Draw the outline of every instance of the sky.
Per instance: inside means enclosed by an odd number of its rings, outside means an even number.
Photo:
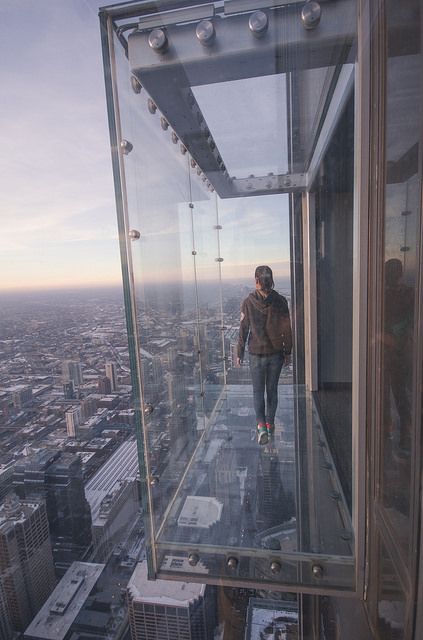
[[[0,18],[3,28],[0,51],[2,61],[0,114],[2,149],[0,160],[0,290],[31,289],[120,284],[121,275],[98,15],[98,7],[109,3],[89,0],[0,0]],[[226,269],[236,277],[245,275],[252,260],[260,262],[279,261],[278,270],[285,276],[288,272],[288,239],[287,204],[281,209],[270,196],[267,207],[262,199],[249,198],[247,207],[241,200],[227,201],[222,208],[222,218],[226,220]],[[165,252],[167,245],[181,243],[180,235],[169,234],[165,244],[160,244],[160,220],[157,216],[149,231],[152,249]],[[263,87],[255,96],[257,114],[274,101],[274,89]],[[221,98],[213,105],[203,105],[209,118],[221,103]],[[132,177],[137,190],[149,188],[149,182],[142,186],[138,174]],[[149,158],[152,183],[157,182],[159,173]],[[135,250],[134,263],[137,269],[138,253],[147,252],[141,242]],[[161,155],[168,155],[168,144],[160,137]],[[250,223],[255,234],[246,235],[241,229]],[[154,211],[155,197],[151,188],[151,200],[149,211]],[[156,136],[163,136],[157,116]],[[256,149],[260,134],[258,128],[252,148]],[[222,131],[226,131],[234,117],[228,118]],[[275,227],[276,223],[280,240],[275,240]],[[227,105],[234,100],[228,93]],[[162,273],[170,276],[169,268]],[[270,213],[263,218],[264,209]]]
[[[0,110],[2,147],[0,157],[0,289],[34,288],[119,283],[121,278],[101,52],[98,7],[105,4],[88,0],[1,0],[0,17],[3,33],[0,41],[1,69],[1,106]]]

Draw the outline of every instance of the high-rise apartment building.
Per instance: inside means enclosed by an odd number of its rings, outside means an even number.
[[[132,640],[213,640],[216,623],[216,608],[215,589],[207,589],[204,584],[187,583],[175,581],[167,582],[162,580],[148,581],[146,562],[138,564],[128,584],[127,593],[131,634]]]
[[[75,438],[77,435],[78,428],[81,423],[82,417],[81,406],[74,406],[65,411],[65,416],[67,433],[69,437]]]
[[[15,494],[10,493],[0,506],[0,607],[6,608],[14,629],[22,632],[52,591],[55,583],[54,569],[46,509],[44,503],[27,500],[19,500]]]
[[[69,360],[65,360],[62,365],[62,375],[63,383],[69,382],[73,380],[75,387],[79,387],[83,382],[83,376],[81,363],[78,361]]]
[[[90,507],[85,497],[81,460],[77,455],[56,451],[49,451],[45,450],[16,463],[14,473],[13,486],[15,491],[22,499],[41,498],[45,500],[52,544],[55,567],[58,574],[63,574],[73,561],[82,559],[91,542],[91,514]]]
[[[11,640],[13,637],[13,630],[7,602],[6,598],[6,594],[4,588],[2,579],[0,577],[0,640]]]
[[[111,393],[111,382],[109,378],[105,376],[104,377],[100,377],[98,380],[98,392],[103,395],[107,395]]]
[[[117,377],[116,363],[114,362],[106,362],[105,367],[105,373],[106,377],[110,380],[111,386],[111,392],[115,392],[116,391],[118,386]]]

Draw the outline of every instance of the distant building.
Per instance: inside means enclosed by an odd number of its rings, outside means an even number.
[[[26,500],[20,501],[15,494],[11,493],[6,498],[0,507],[0,608],[6,608],[11,623],[15,631],[23,631],[49,595],[54,587],[55,581],[53,561],[46,510],[44,503]]]
[[[116,363],[112,362],[107,362],[105,365],[105,371],[106,377],[110,380],[111,386],[111,391],[114,392],[117,390],[118,386],[117,380]]]
[[[12,394],[12,399],[13,405],[16,409],[21,410],[25,405],[29,404],[32,400],[32,388],[26,385],[17,385],[11,388]]]
[[[178,638],[188,638],[192,640],[213,640],[216,623],[216,604],[215,589],[202,584],[163,580],[149,581],[147,577],[147,563],[143,562],[138,564],[128,584],[127,593],[130,626],[132,640],[174,640]]]
[[[12,640],[13,636],[13,629],[5,592],[2,580],[0,578],[0,640]]]
[[[77,435],[79,425],[80,426],[82,419],[80,406],[75,406],[68,409],[65,413],[66,427],[68,436],[75,438]]]
[[[22,498],[41,497],[45,499],[52,543],[54,562],[57,574],[62,575],[74,560],[79,560],[84,557],[91,542],[91,516],[90,507],[85,497],[83,479],[82,464],[79,457],[71,453],[57,451],[44,450],[17,462],[14,469],[13,486],[17,494]]]
[[[65,360],[62,365],[62,370],[63,384],[72,380],[77,388],[83,383],[83,376],[81,363],[79,361]]]
[[[67,571],[48,599],[27,628],[24,635],[25,640],[66,640],[71,637],[71,627],[84,605],[87,599],[94,588],[104,568],[105,564],[98,564],[78,562],[74,562]]]
[[[296,601],[271,600],[267,599],[250,598],[247,613],[247,622],[245,634],[245,640],[273,640],[279,638],[286,640],[297,640],[300,638],[298,620],[298,606]]]
[[[76,398],[74,380],[69,380],[71,381],[64,382],[63,385],[63,389],[64,399],[67,400],[72,400]]]
[[[105,376],[104,377],[100,377],[98,380],[98,392],[103,395],[109,395],[111,392],[111,382],[109,378]]]
[[[105,496],[101,502],[95,518],[92,523],[94,555],[93,556],[97,561],[106,562],[118,541],[120,541],[136,520],[140,508],[137,483],[134,477],[133,479],[119,481]]]
[[[94,396],[90,395],[81,400],[81,413],[82,421],[88,420],[91,417],[96,413],[98,405],[97,399]]]

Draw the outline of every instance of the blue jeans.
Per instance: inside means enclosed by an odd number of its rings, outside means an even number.
[[[254,407],[256,415],[257,423],[267,423],[274,425],[275,416],[278,402],[278,382],[284,359],[283,352],[271,355],[263,356],[249,354],[250,370],[252,379]],[[265,391],[267,398],[267,411],[265,403]]]

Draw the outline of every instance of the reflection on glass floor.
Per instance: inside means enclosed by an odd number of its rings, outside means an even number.
[[[242,550],[271,550],[286,557],[305,558],[324,556],[353,558],[353,544],[351,522],[323,431],[311,395],[291,385],[280,385],[275,433],[267,445],[260,446],[257,442],[251,385],[232,385],[227,387],[218,402],[207,429],[197,448],[157,532],[156,541],[168,548],[190,545]]]

